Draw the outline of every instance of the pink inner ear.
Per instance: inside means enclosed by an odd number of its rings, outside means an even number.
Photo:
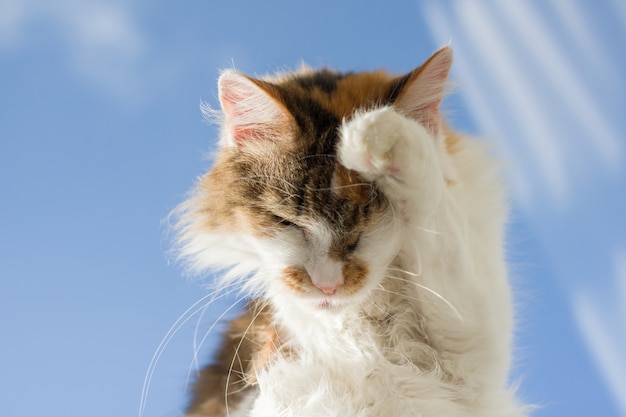
[[[241,124],[236,123],[244,118],[245,114],[240,114],[236,113],[243,110],[241,106],[237,106],[237,103],[243,102],[247,97],[240,95],[241,91],[237,91],[234,85],[235,89],[231,89],[228,85],[224,90],[220,97],[221,104],[226,116],[225,124],[227,128],[230,132],[236,144],[240,145],[244,144],[246,140],[259,135],[255,133],[253,126],[248,126]]]
[[[244,75],[233,71],[227,71],[222,74],[218,83],[220,101],[226,117],[225,123],[226,133],[236,146],[245,146],[252,142],[257,142],[267,140],[275,140],[280,138],[280,133],[284,134],[289,125],[290,117],[283,105],[268,91],[264,89],[261,85]]]
[[[436,53],[419,68],[410,75],[410,79],[404,89],[394,106],[400,110],[403,114],[416,120],[433,133],[435,137],[439,134],[440,118],[439,106],[445,94],[445,89],[452,61],[452,51],[449,47],[444,47]]]
[[[221,85],[220,96],[220,100],[222,107],[226,113],[231,113],[232,108],[234,104],[241,100],[241,97],[236,95],[232,89],[226,84]]]

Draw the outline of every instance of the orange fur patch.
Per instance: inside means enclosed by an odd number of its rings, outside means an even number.
[[[455,132],[450,128],[444,124],[443,132],[445,139],[445,147],[448,154],[453,155],[459,152],[461,147],[461,143],[463,139],[463,136]]]
[[[304,292],[311,287],[312,283],[310,277],[305,268],[301,267],[294,266],[290,266],[283,270],[282,279],[286,286],[291,289],[295,291],[300,293]]]
[[[361,205],[365,204],[370,198],[373,185],[365,181],[357,172],[346,168],[339,164],[337,164],[335,171],[335,183],[337,187],[337,193],[342,196],[350,200],[356,204]]]
[[[353,294],[363,287],[364,284],[369,272],[366,262],[358,258],[352,258],[345,262],[342,270],[344,281],[344,285],[342,289],[342,295],[348,295]]]
[[[317,89],[313,97],[318,101],[327,109],[340,119],[350,119],[353,115],[356,108],[370,109],[385,104],[384,101],[387,97],[393,78],[384,71],[380,71],[359,73],[349,75],[337,82],[337,86],[335,94],[329,95]]]

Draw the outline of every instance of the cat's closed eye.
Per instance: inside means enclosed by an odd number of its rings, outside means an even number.
[[[298,225],[280,216],[275,214],[271,214],[271,216],[276,225],[278,225],[286,227],[299,227]]]
[[[361,235],[359,234],[353,241],[349,242],[347,246],[346,247],[346,251],[349,253],[353,253],[357,248],[360,241]]]

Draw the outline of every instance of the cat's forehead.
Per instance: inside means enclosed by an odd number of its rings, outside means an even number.
[[[374,185],[364,180],[359,174],[344,167],[337,162],[336,147],[340,124],[361,109],[368,109],[386,104],[393,99],[394,91],[398,89],[398,79],[391,76],[384,71],[349,73],[342,73],[326,69],[316,70],[307,69],[271,78],[265,80],[278,88],[276,92],[294,117],[300,121],[300,131],[295,141],[295,152],[272,156],[282,161],[271,165],[272,177],[275,184],[264,190],[266,196],[271,195],[273,205],[279,201],[287,209],[297,210],[299,215],[308,214],[314,217],[322,214],[324,218],[331,219],[341,214],[335,221],[347,225],[355,223],[364,210],[369,210],[369,204],[380,205],[380,197],[376,197]],[[267,169],[267,160],[258,160],[259,164]],[[286,198],[284,187],[289,187],[289,198]]]
[[[368,109],[385,104],[394,99],[394,91],[398,90],[399,79],[391,76],[383,70],[368,72],[355,72],[343,73],[326,69],[315,70],[305,69],[300,71],[268,80],[278,86],[285,96],[292,98],[304,100],[312,100],[339,120],[351,117],[357,109]]]
[[[336,162],[336,158],[331,155],[324,156],[320,155],[289,160],[285,159],[283,163],[275,167],[273,172],[262,183],[262,189],[257,191],[259,198],[263,200],[265,206],[270,207],[275,211],[281,211],[289,217],[307,218],[313,221],[322,217],[337,225],[351,227],[358,221],[358,217],[371,201],[374,191],[373,184],[365,182],[358,173],[349,170]]]

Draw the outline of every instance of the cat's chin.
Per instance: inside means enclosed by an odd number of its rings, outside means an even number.
[[[319,310],[326,311],[330,311],[330,312],[339,310],[345,307],[345,303],[343,303],[337,300],[327,299],[323,299],[323,300],[316,302],[315,307]]]
[[[337,314],[347,310],[351,306],[355,305],[355,300],[351,298],[333,297],[324,298],[310,299],[305,302],[307,309],[317,313]]]
[[[283,288],[279,290],[270,293],[266,296],[279,311],[285,306],[291,306],[303,312],[314,313],[337,313],[343,311],[356,304],[358,298],[353,295],[349,296],[336,295],[328,296],[323,296],[320,294],[315,294],[299,292],[287,291]]]

